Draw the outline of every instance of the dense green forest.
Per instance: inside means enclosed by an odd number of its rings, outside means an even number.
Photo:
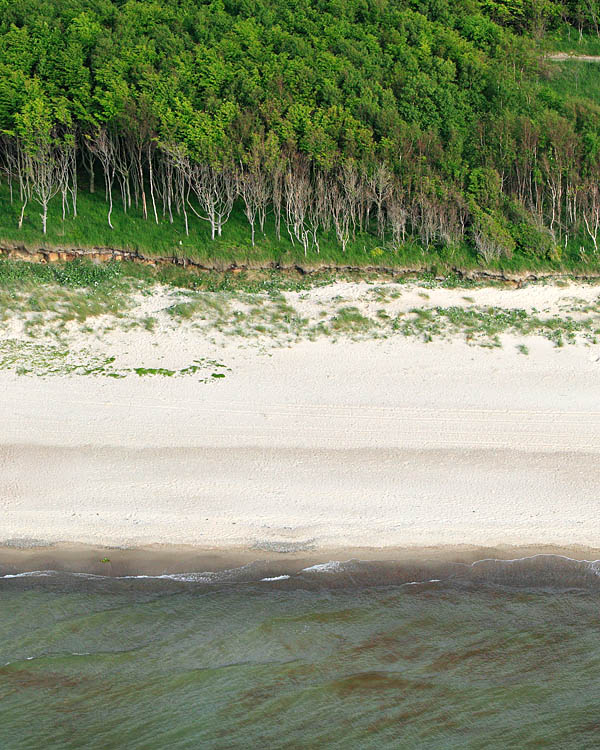
[[[164,249],[264,247],[275,255],[281,247],[303,256],[314,256],[333,246],[340,257],[360,247],[372,256],[418,246],[421,253],[468,253],[484,266],[517,258],[556,263],[594,258],[600,238],[600,64],[590,62],[581,78],[558,85],[565,63],[550,62],[544,53],[559,49],[600,50],[600,1],[502,0],[93,0],[0,0],[0,233],[7,239],[58,238],[85,244],[131,245],[132,231]]]

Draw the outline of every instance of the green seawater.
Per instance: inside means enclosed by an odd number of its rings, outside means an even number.
[[[511,562],[486,561],[472,566],[450,565],[425,568],[354,563],[317,567],[277,580],[261,580],[262,573],[251,566],[226,573],[160,578],[108,578],[52,573],[0,578],[0,749],[5,750],[43,749],[300,748],[594,748],[600,747],[600,587],[596,565],[551,556]]]

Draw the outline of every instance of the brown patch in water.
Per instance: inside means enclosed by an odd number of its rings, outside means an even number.
[[[294,617],[276,618],[262,625],[262,630],[266,632],[272,632],[273,627],[281,623],[313,623],[323,624],[354,621],[358,619],[357,611],[353,609],[346,609],[329,612],[319,612],[302,614]]]
[[[426,689],[432,686],[427,682],[405,679],[396,673],[388,672],[371,671],[353,674],[335,681],[331,684],[331,688],[341,696],[344,697],[357,693],[385,691],[386,690],[401,690],[405,691],[419,689]]]
[[[402,711],[391,716],[384,716],[375,720],[368,725],[367,730],[370,733],[378,733],[386,730],[392,727],[396,727],[401,728],[404,724],[409,723],[422,716],[431,712],[431,704],[427,702],[414,707],[409,710]]]
[[[491,660],[489,655],[493,654],[493,650],[488,647],[483,647],[457,652],[448,652],[439,656],[429,665],[429,669],[433,671],[440,671],[444,670],[471,659],[480,657],[487,661]]]
[[[82,683],[87,681],[87,678],[75,677],[56,672],[37,671],[26,669],[16,669],[8,667],[0,668],[0,682],[4,683],[4,686],[11,686],[17,688],[42,688],[46,689],[67,688],[76,687]]]
[[[425,646],[415,646],[414,639],[403,639],[396,635],[385,633],[380,633],[372,636],[356,646],[352,649],[352,653],[359,654],[375,652],[379,660],[385,663],[393,663],[406,660],[410,661],[421,658],[423,654],[428,648]]]

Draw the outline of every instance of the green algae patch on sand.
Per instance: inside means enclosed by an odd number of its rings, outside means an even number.
[[[76,352],[64,346],[49,344],[41,344],[15,339],[8,339],[0,343],[0,370],[10,370],[21,376],[88,376],[107,377],[120,379],[132,374],[139,376],[182,377],[199,374],[203,375],[198,382],[204,383],[211,382],[214,378],[225,377],[225,372],[231,372],[231,368],[213,359],[197,359],[191,365],[175,370],[159,367],[119,367],[115,365],[116,357],[96,354],[86,349],[81,349]],[[223,371],[219,373],[212,372],[219,368]]]

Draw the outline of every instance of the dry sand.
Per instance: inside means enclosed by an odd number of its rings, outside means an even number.
[[[279,348],[231,337],[210,343],[205,335],[183,326],[150,332],[137,330],[105,334],[94,346],[137,364],[181,367],[198,356],[217,359],[232,369],[225,378],[206,383],[193,376],[177,378],[128,376],[122,379],[82,376],[33,377],[0,371],[0,540],[16,546],[62,542],[112,546],[189,545],[203,550],[236,549],[254,557],[287,552],[328,558],[338,550],[372,548],[371,556],[397,548],[518,545],[600,548],[600,345],[556,347],[544,339],[529,339],[529,357],[518,353],[515,341],[505,336],[503,349],[482,349],[459,340],[425,343],[402,337],[360,341],[320,339]],[[559,311],[567,298],[598,299],[599,288],[538,287],[519,290],[409,290],[397,304],[459,304],[466,294],[478,303]],[[319,299],[336,291],[330,287],[295,296],[298,306],[318,308]],[[337,292],[358,302],[366,295],[363,285],[338,285]]]

